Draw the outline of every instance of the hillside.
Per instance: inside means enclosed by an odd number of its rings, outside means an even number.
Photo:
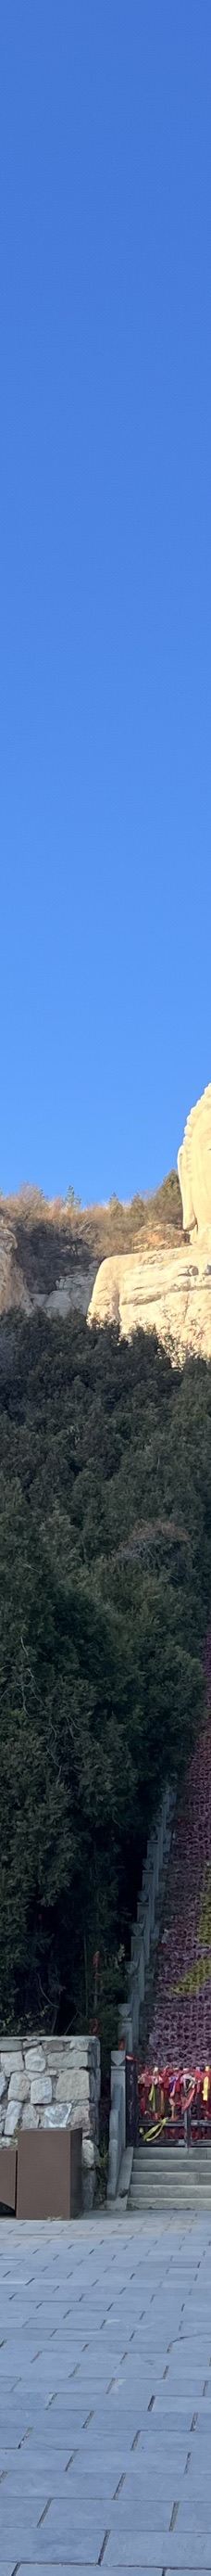
[[[47,1313],[67,1314],[70,1308],[87,1312],[99,1263],[109,1254],[134,1250],[140,1241],[143,1247],[155,1241],[173,1242],[180,1235],[182,1219],[180,1188],[176,1172],[171,1172],[155,1194],[146,1198],[138,1194],[127,1204],[123,1204],[114,1196],[106,1205],[92,1206],[82,1209],[74,1199],[47,1201],[38,1188],[24,1187],[17,1196],[0,1197],[0,1314],[18,1306],[29,1314],[37,1304],[43,1305]]]
[[[166,1775],[182,1778],[203,1710],[203,1644],[210,1618],[211,1560],[211,1366],[188,1359],[179,1369],[148,1327],[124,1344],[115,1328],[87,1331],[86,1314],[96,1270],[107,1252],[181,1243],[181,1201],[177,1176],[172,1172],[154,1197],[82,1210],[75,1201],[47,1203],[35,1189],[0,1202],[0,1657],[1,1685],[0,1944],[0,2013],[5,2028],[43,2024],[61,2030],[89,2024],[93,2011],[93,1956],[100,1949],[100,2018],[104,2066],[115,2031],[115,2015],[150,1822]]]
[[[49,1322],[44,1313],[6,1318],[0,1332],[0,1650],[1,1696],[0,1921],[0,2013],[4,2028],[44,2023],[55,2028],[83,2027],[93,2014],[93,1955],[100,1951],[100,2019],[114,2037],[115,2001],[122,1977],[121,1946],[127,1947],[149,1826],[166,1774],[180,1777],[193,1745],[203,1706],[203,1643],[210,1617],[211,1563],[211,1367],[198,1360],[177,1371],[153,1335],[137,1333],[129,1346],[113,1331],[88,1332],[84,1316]]]

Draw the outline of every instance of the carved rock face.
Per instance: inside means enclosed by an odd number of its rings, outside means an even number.
[[[190,1231],[195,1227],[199,1234],[211,1227],[211,1084],[209,1084],[199,1100],[191,1111],[186,1123],[183,1143],[178,1155],[178,1167],[183,1209],[183,1223],[185,1230]]]
[[[192,1248],[186,1243],[167,1251],[161,1246],[156,1252],[129,1254],[107,1258],[99,1269],[92,1296],[88,1317],[89,1323],[116,1323],[123,1338],[131,1338],[136,1329],[157,1331],[158,1337],[171,1351],[172,1358],[183,1359],[188,1350],[211,1359],[211,1252],[208,1259],[207,1244],[201,1262],[198,1256],[198,1237]]]
[[[175,1247],[155,1243],[153,1249],[143,1249],[141,1240],[137,1252],[107,1258],[100,1266],[94,1286],[89,1312],[88,1321],[116,1323],[122,1335],[130,1339],[136,1328],[157,1330],[159,1339],[170,1347],[173,1357],[182,1359],[189,1350],[211,1359],[211,1083],[187,1119],[183,1144],[177,1157],[183,1208],[183,1226],[192,1241],[175,1243]]]

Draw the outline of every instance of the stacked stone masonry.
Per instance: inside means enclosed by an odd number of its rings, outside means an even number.
[[[94,2195],[96,2151],[98,2140],[100,2084],[100,2044],[96,2036],[53,2037],[29,2035],[21,2038],[0,2036],[0,2137],[6,2139],[14,2137],[19,2128],[82,2127],[83,2137],[82,2159],[83,2169],[83,2198],[85,2207],[91,2207]]]

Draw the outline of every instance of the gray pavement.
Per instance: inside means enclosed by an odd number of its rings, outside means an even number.
[[[167,2576],[167,2571],[211,2571],[211,2216],[166,2217],[163,2211],[157,2219],[98,2216],[74,2225],[26,2225],[0,2221],[0,2576],[40,2575],[40,2569],[63,2571],[100,2566],[106,2571]]]

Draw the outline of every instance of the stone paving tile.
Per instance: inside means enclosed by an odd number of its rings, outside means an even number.
[[[19,2565],[20,2559],[31,2552],[32,2567],[40,2537],[37,2524],[34,2520],[32,2513],[29,2508],[27,2516],[22,2507],[20,2512],[16,2504],[5,2512],[1,2499],[0,2532],[0,2545],[3,2555],[12,2558],[12,2567]]]
[[[158,2576],[171,2571],[198,2576],[211,2569],[210,2434],[211,2377],[211,2227],[209,2219],[165,2220],[98,2219],[73,2226],[24,2227],[0,2221],[0,2575],[37,2576],[42,2567],[59,2571],[97,2566],[147,2576],[147,2569]]]
[[[87,2558],[91,2564],[98,2564],[101,2558],[107,2525],[105,2511],[98,2505],[85,2508],[82,2515],[79,2500],[72,2512],[69,2504],[67,2511],[52,2502],[47,2515],[37,2532],[41,2564],[49,2558],[57,2559],[60,2554],[65,2563],[66,2558],[71,2557],[80,2565]]]
[[[132,2532],[130,2541],[128,2533],[125,2541],[113,2545],[113,2541],[108,2543],[103,2563],[104,2570],[114,2571],[129,2571],[136,2570],[136,2576],[143,2576],[143,2570],[155,2570],[155,2548],[156,2550],[156,2564],[162,2572],[165,2568],[165,2576],[170,2576],[170,2570],[179,2571],[179,2576],[186,2576],[186,2571],[193,2570],[193,2576],[203,2576],[203,2570],[211,2571],[211,2539],[207,2543],[197,2535],[190,2536],[185,2547],[183,2538],[180,2546],[176,2533],[168,2542],[168,2556],[167,2558],[166,2531],[157,2530],[156,2536],[143,2531],[135,2540]]]

